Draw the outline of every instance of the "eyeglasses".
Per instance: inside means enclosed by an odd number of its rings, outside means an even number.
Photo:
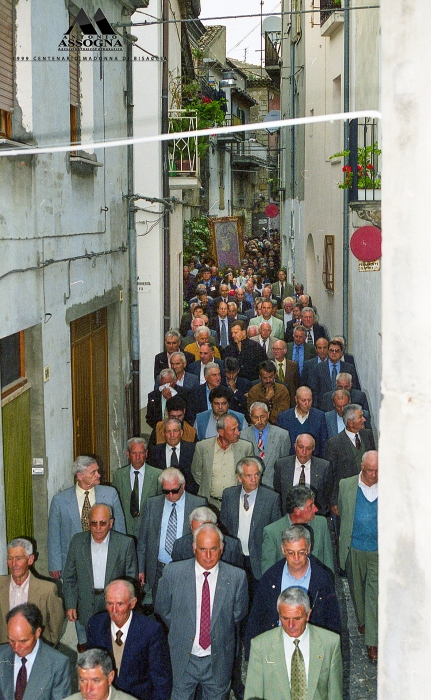
[[[174,489],[162,489],[162,492],[164,495],[175,494],[175,495],[179,493],[182,488],[183,485],[180,485],[178,488]]]
[[[104,527],[111,521],[103,520],[99,521],[95,521],[91,520],[93,521],[89,521],[89,525],[93,527],[99,526]]]

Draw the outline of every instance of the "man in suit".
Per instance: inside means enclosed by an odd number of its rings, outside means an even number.
[[[216,346],[215,339],[211,337],[212,330],[205,326],[201,326],[196,330],[195,334],[195,341],[190,343],[186,345],[185,350],[192,354],[195,361],[200,361],[200,346],[204,343],[210,343],[213,348],[214,355],[217,359],[221,359],[220,352]]]
[[[334,485],[331,500],[331,509],[333,514],[338,516],[338,492],[340,480],[359,474],[363,455],[366,451],[375,450],[375,445],[372,430],[364,429],[365,419],[361,406],[357,404],[348,404],[343,410],[343,419],[345,426],[345,430],[329,440],[326,445],[325,458],[331,463],[334,476]]]
[[[165,442],[155,446],[152,452],[152,464],[157,467],[157,481],[160,474],[160,470],[164,470],[168,467],[177,467],[183,474],[186,481],[186,491],[193,494],[197,493],[198,488],[196,483],[193,478],[191,471],[191,465],[195,448],[195,443],[187,442],[183,442],[183,431],[180,421],[174,418],[169,418],[164,423],[164,428]],[[158,492],[150,495],[157,495],[161,493],[161,485],[158,481]]]
[[[275,337],[280,339],[284,339],[284,331],[283,322],[272,314],[273,308],[272,301],[266,300],[262,302],[261,314],[263,315],[256,318],[252,318],[250,321],[250,325],[259,325],[265,321],[270,323],[271,327],[271,335]]]
[[[78,683],[80,688],[80,692],[73,694],[64,700],[109,700],[134,700],[134,697],[117,689],[112,685],[115,677],[115,672],[111,656],[105,649],[94,648],[86,651],[78,657],[77,665],[78,677]]]
[[[294,454],[294,444],[299,434],[308,433],[313,436],[315,443],[315,455],[319,457],[323,457],[327,439],[327,432],[325,416],[324,412],[312,407],[312,393],[308,387],[301,386],[296,392],[295,399],[296,406],[279,414],[277,421],[278,426],[289,431],[292,444],[290,454]]]
[[[342,661],[339,635],[307,623],[311,614],[310,598],[301,587],[290,587],[282,592],[277,599],[277,608],[280,626],[253,639],[251,645],[251,652],[246,681],[245,700],[260,698],[267,700],[289,700],[293,697],[305,697],[309,700],[343,700]],[[297,696],[298,682],[303,684],[303,694]],[[304,657],[309,658],[309,664],[304,664]]]
[[[268,359],[274,359],[273,349],[273,345],[277,339],[271,335],[271,325],[267,322],[262,322],[258,327],[257,325],[258,330],[257,334],[253,336],[249,336],[254,342],[258,342],[265,352]],[[255,328],[256,326],[251,325],[251,328]]]
[[[210,328],[216,332],[217,336],[217,344],[223,349],[230,343],[230,328],[232,324],[232,320],[228,316],[228,304],[223,300],[219,300],[216,304],[215,308],[216,314],[210,323]]]
[[[200,385],[197,377],[186,370],[187,364],[185,353],[181,352],[176,352],[171,354],[170,361],[171,369],[174,370],[176,377],[176,385],[184,388],[187,390],[193,389]],[[159,377],[157,377],[155,387],[156,390],[159,385]]]
[[[117,491],[109,486],[100,486],[100,475],[97,463],[92,457],[84,456],[79,456],[71,467],[76,480],[76,485],[57,494],[52,499],[49,512],[48,531],[48,563],[49,573],[52,578],[59,579],[65,566],[69,546],[72,538],[76,533],[89,529],[87,520],[90,507],[96,503],[104,503],[112,507],[114,522],[114,529],[118,532],[125,533],[126,529],[123,511]]]
[[[142,700],[169,700],[172,687],[170,669],[169,650],[165,634],[160,623],[134,610],[137,602],[133,585],[129,581],[116,580],[107,585],[105,593],[106,611],[98,613],[89,619],[87,633],[87,648],[100,647],[109,652],[115,660],[117,673],[114,683],[116,688],[125,691]]]
[[[244,414],[229,408],[234,399],[234,395],[230,388],[222,386],[218,386],[210,391],[209,396],[209,400],[211,408],[197,414],[195,423],[195,427],[197,432],[198,441],[208,438],[217,437],[217,427],[216,429],[217,420],[223,415],[228,414],[234,416],[237,420],[241,431],[244,425]],[[246,410],[246,405],[247,399],[244,397],[245,406],[244,411]]]
[[[0,644],[6,643],[8,639],[5,619],[8,612],[19,604],[32,603],[38,607],[42,615],[43,623],[43,639],[54,645],[58,642],[61,634],[64,618],[63,604],[58,595],[57,587],[54,583],[37,578],[31,573],[30,568],[34,562],[33,545],[28,539],[17,538],[9,542],[7,550],[7,563],[10,575],[0,576]]]
[[[317,355],[313,358],[304,362],[303,370],[302,375],[302,384],[309,387],[309,378],[311,374],[315,369],[317,365],[323,362],[327,359],[328,353],[329,341],[325,337],[321,337],[315,342],[315,346]]]
[[[293,525],[282,532],[281,543],[284,559],[279,561],[267,570],[261,577],[254,599],[253,605],[248,619],[245,636],[245,645],[247,657],[251,639],[278,625],[277,604],[278,595],[289,586],[300,586],[307,590],[313,605],[311,621],[315,625],[341,633],[341,619],[333,581],[331,577],[314,556],[310,554],[311,548],[310,530],[301,525]]]
[[[166,410],[169,418],[174,418],[180,421],[183,432],[183,441],[195,443],[196,439],[196,431],[185,419],[187,404],[182,397],[176,396],[166,401]],[[165,443],[164,424],[164,420],[160,420],[156,425],[156,427],[152,432],[148,443],[149,455],[149,460],[151,461],[153,452],[155,445]]]
[[[282,510],[287,513],[280,519],[264,528],[262,550],[262,574],[278,561],[284,557],[280,545],[282,532],[292,525],[302,525],[309,529],[311,540],[311,551],[328,572],[334,573],[333,551],[330,534],[326,518],[316,514],[318,510],[315,504],[315,492],[306,486],[298,485],[291,488],[287,493]]]
[[[370,660],[376,661],[378,656],[378,525],[377,521],[378,499],[378,451],[371,450],[363,454],[360,475],[344,479],[340,483],[338,504],[341,521],[339,543],[340,567],[346,570],[350,590],[354,604],[359,633],[365,634],[365,642]]]
[[[290,401],[290,406],[291,408],[295,406],[295,398],[296,392],[301,383],[299,371],[298,363],[291,360],[287,359],[287,345],[285,341],[276,339],[273,345],[273,353],[274,357],[273,361],[276,368],[277,379],[285,384],[289,391]]]
[[[250,411],[251,404],[257,401],[266,403],[270,412],[270,416],[269,420],[271,424],[275,425],[277,421],[278,415],[288,409],[290,405],[290,396],[287,388],[282,382],[276,382],[276,373],[275,364],[268,360],[261,363],[259,368],[260,382],[252,386],[248,393],[247,402]]]
[[[227,305],[228,307],[228,318],[231,322],[232,323],[237,320],[241,320],[246,322],[247,323],[248,323],[248,319],[246,315],[238,313],[238,307],[235,301],[229,301]]]
[[[279,270],[277,275],[279,280],[271,285],[272,295],[278,300],[279,304],[279,308],[281,308],[281,301],[287,296],[293,294],[293,286],[287,282],[287,278],[285,270]]]
[[[198,414],[211,409],[210,394],[213,389],[217,388],[221,385],[222,379],[221,373],[219,365],[213,362],[210,362],[205,365],[204,372],[205,384],[201,384],[194,393],[194,399],[196,414]]]
[[[149,499],[144,507],[137,548],[140,586],[147,584],[152,591],[154,601],[158,584],[164,568],[172,559],[171,557],[174,541],[190,531],[189,515],[194,508],[207,504],[206,499],[185,492],[185,477],[178,468],[170,467],[162,471],[159,477],[162,489],[162,494]]]
[[[0,646],[0,697],[6,700],[18,699],[23,700],[61,700],[70,693],[70,663],[67,657],[43,642],[41,638],[43,623],[41,611],[32,603],[25,603],[15,607],[7,613],[6,618],[8,643]]]
[[[165,350],[155,356],[154,365],[154,379],[156,380],[162,370],[171,367],[170,362],[170,358],[171,354],[180,350],[180,345],[181,337],[179,332],[175,330],[169,330],[165,335]],[[194,357],[185,352],[185,355],[187,363],[193,362]]]
[[[298,324],[293,331],[293,342],[287,342],[287,338],[286,336],[287,348],[287,358],[298,363],[300,376],[302,377],[304,362],[312,358],[316,355],[316,351],[314,345],[310,343],[305,343],[306,337],[306,331],[304,327]]]
[[[259,485],[263,469],[260,458],[254,457],[246,457],[238,461],[235,469],[239,485],[224,489],[220,513],[220,520],[230,535],[237,538],[241,541],[249,587],[249,598],[251,602],[261,575],[261,568],[263,529],[266,525],[279,519],[281,515],[279,496],[273,490]]]
[[[314,405],[320,408],[323,396],[327,392],[336,390],[336,377],[342,372],[347,372],[353,376],[355,371],[353,366],[341,360],[342,351],[341,344],[337,341],[330,341],[328,349],[328,358],[316,366],[309,377],[309,381],[310,387],[313,393],[313,401]]]
[[[148,465],[146,461],[148,454],[145,440],[140,437],[133,437],[128,440],[126,453],[129,464],[113,472],[112,484],[118,491],[125,515],[127,533],[137,538],[139,532],[143,507],[148,497],[162,493],[158,478],[161,469]]]
[[[236,627],[247,613],[248,604],[247,581],[243,570],[220,561],[223,548],[223,537],[216,525],[204,524],[194,532],[194,548],[196,560],[177,561],[166,567],[160,581],[154,608],[170,630],[168,636],[173,674],[173,688],[171,700],[191,700],[198,685],[202,688],[202,700],[225,700],[230,688],[230,681],[236,649]]]
[[[212,346],[206,342],[200,345],[199,351],[200,359],[201,360],[192,362],[188,367],[189,373],[198,377],[200,384],[205,384],[205,379],[204,372],[205,366],[209,363],[215,363],[219,366],[221,374],[223,373],[223,363],[221,360],[214,357],[214,351]]]
[[[288,296],[283,299],[283,304],[282,309],[278,310],[276,314],[277,318],[283,321],[283,327],[286,332],[286,327],[289,322],[293,320],[293,314],[292,312],[295,301],[292,296]]]
[[[235,290],[235,299],[237,306],[238,313],[243,314],[253,308],[253,306],[250,302],[245,299],[245,290],[241,287],[237,287]]]
[[[255,295],[252,308],[243,313],[246,317],[248,323],[253,318],[258,318],[261,314],[261,309],[262,299],[257,292]]]
[[[224,349],[223,358],[232,357],[237,359],[240,365],[240,371],[239,375],[251,381],[258,379],[259,366],[261,362],[266,360],[266,353],[258,344],[247,338],[247,330],[245,321],[235,321],[231,327],[231,333],[233,342]]]
[[[164,419],[166,408],[166,401],[177,395],[181,396],[187,403],[186,417],[188,422],[193,424],[195,415],[193,396],[192,390],[188,390],[183,387],[177,385],[176,375],[174,369],[165,369],[160,372],[159,379],[159,387],[148,394],[146,421],[153,429],[158,422]]]
[[[334,410],[325,413],[325,418],[327,426],[328,435],[328,439],[338,434],[343,431],[345,427],[342,417],[342,413],[345,406],[352,403],[349,391],[342,389],[340,390],[335,390],[332,394],[333,398]],[[366,419],[365,427],[371,430],[371,425],[369,419],[369,413],[363,409],[364,416]]]
[[[326,332],[325,328],[317,323],[315,313],[313,309],[309,306],[305,306],[301,312],[301,322],[302,326],[306,329],[306,343],[315,344],[318,339],[322,337],[326,337]]]
[[[225,364],[225,371],[226,383],[236,397],[239,392],[242,403],[242,397],[245,397],[245,408],[246,406],[246,398],[245,396],[248,392],[251,386],[251,382],[249,380],[239,376],[240,369],[240,365],[237,359],[233,357],[226,357],[224,364]]]
[[[345,352],[345,341],[344,337],[340,336],[334,336],[333,339],[338,341],[341,343],[342,349],[343,354],[341,359],[350,364],[355,368],[355,375],[357,388],[360,390],[361,386],[357,370],[356,365],[355,359],[353,355]]]
[[[351,403],[360,404],[364,411],[370,412],[370,411],[366,395],[363,391],[352,388],[352,375],[348,373],[340,373],[336,379],[336,389],[344,389],[348,391],[351,399]],[[322,409],[326,412],[332,410],[333,406],[332,397],[333,391],[329,391],[322,396],[321,403]]]
[[[315,441],[312,435],[304,433],[297,436],[294,445],[295,455],[285,457],[276,461],[274,468],[274,488],[281,496],[282,510],[283,514],[287,513],[285,504],[288,491],[294,486],[300,484],[309,486],[314,491],[319,514],[326,516],[330,511],[333,486],[333,473],[331,465],[328,461],[313,456]]]
[[[111,508],[103,504],[95,504],[91,509],[88,517],[90,530],[74,535],[71,542],[63,575],[64,585],[64,595],[67,618],[72,622],[79,621],[84,630],[91,615],[104,609],[104,589],[109,582],[119,577],[130,577],[136,580],[138,572],[135,545],[132,537],[112,531],[113,521]],[[78,640],[79,645],[78,652],[85,650],[86,639],[81,636]]]
[[[220,509],[223,491],[227,487],[236,485],[235,467],[238,461],[244,457],[253,455],[253,445],[245,440],[240,440],[240,433],[238,421],[235,417],[225,414],[219,418],[216,425],[218,437],[206,439],[197,443],[191,469],[195,480],[199,485],[199,495],[205,497],[213,505]]]
[[[262,476],[262,484],[270,488],[274,487],[273,483],[274,477],[274,465],[277,460],[289,454],[290,448],[290,438],[288,432],[280,428],[269,423],[269,418],[270,414],[267,404],[263,402],[256,401],[250,407],[250,417],[252,425],[241,431],[241,438],[250,442],[253,446],[255,456],[263,460],[265,467]]]
[[[217,517],[214,511],[206,506],[202,506],[193,510],[190,514],[189,519],[191,532],[175,540],[172,552],[172,561],[181,561],[194,557],[193,544],[193,533],[203,524],[208,523],[217,524]],[[224,535],[224,545],[221,557],[222,561],[232,565],[244,568],[244,557],[242,551],[240,539],[228,535]]]

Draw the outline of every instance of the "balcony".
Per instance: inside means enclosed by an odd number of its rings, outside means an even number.
[[[348,191],[349,207],[357,213],[359,217],[372,223],[377,226],[381,226],[381,151],[378,146],[378,125],[376,120],[366,118],[361,120],[355,119],[349,123],[349,143],[350,147],[349,160],[349,166],[351,170],[352,184]]]
[[[265,70],[277,85],[280,85],[281,61],[281,40],[282,36],[281,31],[273,31],[271,32],[265,32]]]
[[[320,0],[320,15],[321,35],[324,36],[330,37],[341,28],[344,22],[344,14],[341,10],[341,0]]]
[[[194,136],[187,138],[175,138],[169,142],[169,183],[171,189],[195,189],[200,188],[201,184],[199,177],[199,169],[200,161],[198,151],[198,138]],[[192,114],[190,110],[177,109],[169,111],[169,133],[177,133],[197,130],[197,124],[198,118],[196,113]]]
[[[243,169],[256,170],[260,167],[266,167],[267,163],[267,147],[254,139],[244,140],[237,144],[235,149],[232,154],[232,166],[241,166],[237,169]]]
[[[239,132],[235,132],[237,133],[219,134],[217,136],[217,142],[219,145],[233,143],[240,143],[243,139],[243,133]],[[226,118],[222,126],[236,126],[242,123],[240,119],[237,115],[231,114],[226,114]]]

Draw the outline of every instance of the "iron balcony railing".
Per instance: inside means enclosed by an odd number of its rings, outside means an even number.
[[[330,16],[333,12],[341,9],[341,0],[320,0],[320,25],[322,26]]]
[[[191,137],[175,138],[169,142],[169,172],[173,175],[198,175],[199,168],[198,145],[198,139],[195,135]],[[168,116],[169,122],[169,133],[177,133],[197,130],[198,116],[190,110],[179,109],[169,110]]]
[[[344,175],[351,178],[351,186],[348,190],[348,199],[350,203],[362,200],[381,200],[381,151],[378,145],[378,125],[376,120],[366,118],[361,120],[355,119],[349,122],[349,159],[348,170]]]

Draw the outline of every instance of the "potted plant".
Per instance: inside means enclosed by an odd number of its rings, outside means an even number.
[[[367,195],[361,196],[362,191],[372,190],[381,190],[381,179],[380,174],[376,171],[375,164],[379,155],[381,155],[381,151],[378,147],[378,142],[372,144],[364,147],[358,147],[357,152],[357,177],[358,199],[365,199]],[[338,183],[338,187],[342,189],[349,189],[353,188],[354,176],[352,165],[345,165],[341,168],[344,174],[344,181]],[[343,157],[346,158],[350,156],[350,150],[345,150],[331,156],[329,160]],[[372,199],[379,198],[374,191]]]

